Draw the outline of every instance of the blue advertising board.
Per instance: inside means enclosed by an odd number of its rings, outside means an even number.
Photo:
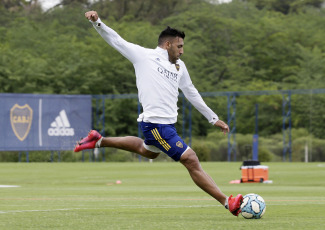
[[[86,135],[91,128],[91,95],[53,95],[31,94],[0,94],[0,151],[20,151],[43,150],[72,150],[77,140]]]

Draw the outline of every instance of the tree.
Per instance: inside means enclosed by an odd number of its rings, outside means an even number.
[[[91,8],[98,9],[101,19],[128,41],[150,48],[156,48],[158,33],[168,25],[185,31],[185,52],[182,58],[186,64],[193,82],[200,92],[211,91],[232,91],[324,88],[324,73],[325,33],[323,29],[325,22],[325,9],[309,8],[298,12],[285,14],[264,8],[258,9],[251,2],[235,1],[228,4],[214,5],[202,0],[162,1],[146,1],[142,0],[122,1],[97,1]],[[85,19],[83,13],[88,9],[86,1],[64,1],[62,7],[57,7],[47,12],[37,11],[32,14],[17,1],[2,1],[0,7],[0,91],[6,93],[44,93],[67,94],[124,94],[137,92],[132,64],[105,42]],[[279,132],[279,125],[281,117],[281,97],[238,97],[237,132],[248,133],[254,130],[253,114],[256,103],[260,104],[260,128],[266,136]],[[318,96],[312,104],[318,107],[306,116],[305,110],[310,107],[311,97],[297,99],[292,121],[295,126],[306,128],[306,124],[312,123],[312,131],[319,137],[324,136],[322,117],[325,113],[322,108],[323,98]],[[114,111],[107,132],[118,135],[133,132],[127,126],[117,123],[129,124],[134,122],[136,102],[131,100],[124,102],[115,102],[107,107]],[[193,109],[193,132],[197,135],[209,135],[213,128]],[[227,115],[227,97],[222,98],[206,98],[206,103],[224,119]],[[7,10],[17,6],[19,10]],[[120,105],[127,111],[117,109]]]
[[[39,11],[41,10],[41,6],[38,0],[29,0],[31,1],[25,0],[2,0],[0,3],[0,9],[3,8],[9,11],[10,12],[20,12],[29,13],[32,11],[38,10]]]
[[[281,12],[281,13],[285,14],[289,14],[291,12],[298,12],[302,10],[306,7],[310,6],[318,8],[322,8],[321,7],[324,2],[323,0],[261,0],[242,0],[242,1],[251,3],[255,5],[258,9],[264,9]]]
[[[198,0],[117,0],[105,1],[101,0],[96,3],[93,6],[94,9],[98,9],[98,11],[102,18],[106,18],[111,17],[117,20],[119,20],[124,17],[130,17],[129,21],[135,20],[139,21],[141,20],[145,20],[149,21],[154,24],[158,24],[161,20],[173,14],[185,11],[191,4],[200,1]]]

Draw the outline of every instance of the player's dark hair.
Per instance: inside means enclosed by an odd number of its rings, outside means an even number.
[[[183,39],[185,38],[185,33],[176,29],[169,27],[168,25],[167,28],[160,33],[158,40],[158,45],[162,45],[166,40],[167,39],[171,37],[179,37]]]

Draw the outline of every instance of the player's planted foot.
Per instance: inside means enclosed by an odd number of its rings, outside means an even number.
[[[100,146],[96,146],[97,141],[98,141],[103,137],[95,130],[91,130],[88,134],[88,136],[80,140],[75,147],[74,152],[78,152],[82,150],[88,149],[92,149]]]
[[[238,216],[241,211],[241,205],[243,201],[243,196],[240,194],[239,194],[235,197],[234,197],[231,195],[228,199],[228,208],[231,213],[235,216]]]

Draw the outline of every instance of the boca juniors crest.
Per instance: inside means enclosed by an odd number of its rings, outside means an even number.
[[[24,141],[24,140],[28,135],[31,127],[33,115],[33,111],[28,104],[21,106],[17,104],[16,104],[11,108],[10,113],[10,120],[13,131],[16,136],[20,141]]]

